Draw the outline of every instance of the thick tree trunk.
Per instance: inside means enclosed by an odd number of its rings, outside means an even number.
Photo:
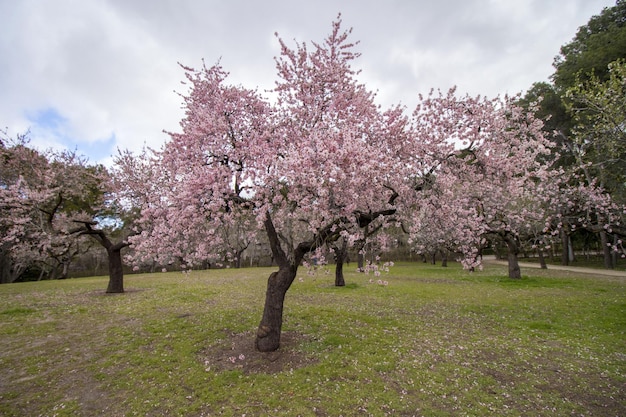
[[[519,246],[514,236],[509,236],[505,238],[505,239],[508,250],[508,274],[509,278],[514,279],[521,279],[521,272],[518,260]]]
[[[255,342],[255,346],[258,351],[265,352],[269,352],[277,350],[280,346],[280,340],[282,328],[282,321],[284,301],[286,293],[295,279],[298,267],[304,256],[304,254],[312,250],[314,246],[301,244],[298,247],[290,260],[282,248],[278,234],[275,229],[271,216],[268,212],[264,223],[272,253],[279,266],[279,270],[272,273],[268,279],[264,309],[261,321],[257,330]]]
[[[298,267],[306,254],[312,252],[324,244],[335,242],[340,236],[335,232],[339,221],[329,223],[326,227],[319,229],[314,237],[309,241],[301,242],[289,252],[291,256],[287,256],[287,254],[281,245],[281,240],[274,226],[270,213],[266,211],[266,217],[264,224],[272,253],[279,267],[278,271],[271,274],[268,280],[263,315],[257,331],[255,344],[256,349],[262,352],[276,351],[280,346],[282,323],[283,308],[285,296],[296,276]]]
[[[123,278],[123,267],[121,253],[121,246],[119,249],[117,244],[112,247],[107,249],[108,258],[109,266],[109,281],[106,293],[124,293]]]
[[[10,283],[14,281],[11,273],[12,269],[12,263],[11,259],[5,252],[0,250],[0,283]]]
[[[109,267],[109,281],[106,293],[124,293],[123,280],[123,265],[122,261],[121,250],[130,244],[127,242],[123,241],[113,244],[107,236],[104,231],[92,228],[97,224],[95,222],[89,221],[81,221],[75,220],[75,222],[83,225],[84,229],[82,228],[77,230],[80,234],[91,235],[106,249]]]
[[[269,352],[277,350],[280,345],[280,341],[282,325],[284,300],[287,291],[295,278],[297,271],[297,266],[280,267],[279,270],[271,274],[268,280],[264,309],[262,318],[257,331],[255,343],[256,349],[262,352]]]
[[[340,287],[342,287],[346,285],[343,273],[343,261],[339,261],[336,263],[335,280],[335,286]]]
[[[62,268],[61,277],[60,275],[59,279],[67,279],[67,278],[69,275],[69,271],[71,260],[67,260],[62,263]]]

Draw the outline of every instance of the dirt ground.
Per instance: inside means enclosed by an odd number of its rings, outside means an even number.
[[[308,336],[292,332],[283,332],[281,336],[281,344],[279,350],[272,352],[260,352],[255,349],[253,331],[243,333],[233,333],[215,345],[203,350],[200,355],[200,359],[208,370],[217,371],[234,370],[238,369],[247,374],[265,373],[272,374],[291,369],[297,369],[312,364],[316,361],[310,356],[298,351],[298,346],[303,342],[308,340]]]

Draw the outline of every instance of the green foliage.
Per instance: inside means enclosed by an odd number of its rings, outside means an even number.
[[[201,271],[128,276],[126,295],[104,295],[104,277],[0,286],[0,336],[4,344],[0,357],[0,414],[8,416],[30,415],[87,416],[147,415],[224,416],[407,415],[449,416],[466,415],[623,415],[626,380],[626,286],[623,278],[584,276],[551,270],[526,271],[522,280],[508,280],[505,267],[491,266],[471,274],[453,263],[448,267],[409,263],[396,265],[390,273],[381,277],[388,285],[378,285],[375,276],[346,272],[347,287],[334,288],[332,275],[300,275],[287,295],[284,332],[295,337],[274,355],[253,359],[248,351],[261,312],[265,282],[273,268]],[[272,371],[266,369],[281,360],[281,355],[290,355],[297,363]],[[227,358],[245,353],[247,357],[231,365]]]
[[[526,107],[539,101],[536,116],[545,122],[544,131],[554,140],[561,152],[556,156],[560,167],[577,167],[581,162],[578,153],[579,138],[572,137],[583,129],[591,129],[595,128],[593,120],[584,120],[574,115],[571,109],[581,105],[572,94],[567,91],[589,82],[602,83],[608,80],[610,76],[609,65],[617,60],[626,58],[626,1],[618,0],[614,7],[606,8],[598,15],[592,17],[586,25],[580,27],[572,41],[562,46],[560,53],[555,59],[554,65],[555,71],[552,77],[552,84],[542,82],[534,84],[519,103]],[[585,138],[592,145],[597,136]],[[587,163],[593,161],[581,161]]]
[[[576,84],[578,79],[586,79],[594,75],[603,81],[608,79],[608,64],[620,58],[626,58],[626,1],[618,0],[614,7],[606,8],[598,15],[592,17],[585,26],[580,27],[572,41],[561,48],[560,55],[555,58],[554,66],[556,70],[553,76],[554,85],[563,91]]]
[[[576,127],[573,131],[573,138],[581,152],[585,162],[591,163],[590,169],[594,171],[593,177],[600,181],[600,185],[609,189],[614,197],[620,196],[623,202],[626,193],[624,189],[626,168],[626,61],[618,60],[608,65],[609,74],[607,80],[603,80],[594,75],[586,81],[581,81],[567,90],[567,97],[571,99],[568,109],[572,115]]]

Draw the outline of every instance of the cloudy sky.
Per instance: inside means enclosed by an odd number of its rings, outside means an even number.
[[[39,148],[68,148],[88,156],[90,161],[109,163],[117,148],[139,150],[144,144],[158,148],[168,137],[162,130],[177,131],[182,114],[180,96],[184,75],[177,63],[200,68],[203,58],[209,66],[220,60],[233,83],[261,90],[272,88],[275,78],[274,58],[279,52],[275,32],[290,44],[322,40],[330,31],[331,23],[340,11],[345,28],[353,27],[353,40],[360,40],[358,50],[362,55],[354,66],[362,70],[361,81],[378,93],[378,102],[384,106],[400,102],[412,109],[419,93],[456,86],[461,94],[494,96],[522,92],[538,81],[547,81],[553,71],[552,62],[561,45],[572,39],[578,27],[587,23],[590,17],[615,4],[612,0],[219,0],[0,0],[2,23],[0,39],[0,127],[13,137],[30,129],[31,143]]]

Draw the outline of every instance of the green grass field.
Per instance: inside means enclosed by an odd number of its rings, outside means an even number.
[[[348,271],[346,288],[333,288],[333,274],[310,276],[303,270],[286,297],[283,345],[277,353],[261,354],[253,350],[253,334],[260,319],[266,280],[272,268],[200,271],[126,276],[127,294],[105,295],[106,278],[93,278],[0,285],[0,416],[356,416],[626,416],[626,278],[573,275],[562,271],[523,270],[525,279],[510,281],[503,266],[491,266],[472,274],[453,264],[447,268],[423,264],[399,264],[382,277],[389,285],[378,285],[375,277]]]

